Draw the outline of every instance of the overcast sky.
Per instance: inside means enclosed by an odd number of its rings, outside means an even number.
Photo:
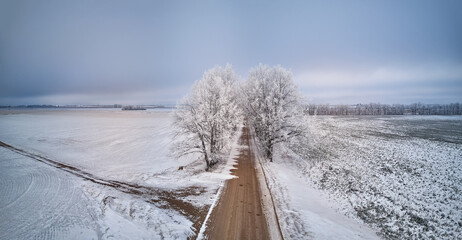
[[[251,1],[72,1],[0,0],[0,105],[35,104],[157,104],[174,103],[187,93],[195,80],[199,80],[205,70],[214,66],[230,63],[244,80],[250,68],[262,63],[273,65],[279,64],[292,70],[294,79],[307,99],[316,103],[348,104],[373,102],[390,103],[439,103],[462,102],[462,1],[426,0],[384,1]]]

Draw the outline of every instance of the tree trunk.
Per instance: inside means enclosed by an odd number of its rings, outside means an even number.
[[[214,151],[214,147],[215,143],[214,144],[215,139],[214,137],[215,133],[214,131],[214,127],[212,127],[210,137],[210,151],[213,155]]]
[[[269,158],[270,162],[273,162],[273,144],[271,143],[269,143],[267,149],[267,157]]]
[[[207,151],[205,145],[204,141],[202,140],[201,139],[202,147],[203,151],[205,160],[206,162],[206,171],[208,171],[210,167],[210,162]]]

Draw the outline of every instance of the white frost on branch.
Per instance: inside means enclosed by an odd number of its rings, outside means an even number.
[[[301,98],[297,87],[292,80],[292,73],[280,66],[271,67],[260,64],[259,66],[251,70],[247,82],[243,88],[243,92],[245,96],[242,105],[245,110],[245,114],[255,130],[257,136],[265,151],[267,157],[272,161],[273,149],[275,144],[285,142],[294,137],[304,135],[306,125],[304,119],[300,102]]]
[[[195,82],[190,95],[186,96],[177,106],[175,113],[175,121],[174,125],[176,134],[180,140],[174,145],[174,152],[177,157],[196,152],[200,152],[206,163],[206,170],[219,161],[219,157],[223,150],[229,147],[231,139],[235,134],[242,119],[242,114],[237,102],[237,94],[236,87],[238,78],[229,64],[224,67],[215,67],[205,72],[201,80]]]

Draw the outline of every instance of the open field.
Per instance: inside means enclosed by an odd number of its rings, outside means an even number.
[[[305,143],[294,143],[288,148],[279,147],[279,154],[274,163],[266,163],[265,167],[271,174],[272,190],[276,196],[283,230],[287,235],[301,238],[300,231],[322,238],[326,233],[341,232],[341,228],[332,226],[349,226],[336,217],[333,221],[329,220],[330,210],[323,211],[321,206],[326,205],[346,215],[355,222],[366,223],[383,238],[390,239],[458,239],[462,237],[462,177],[462,118],[458,116],[415,116],[363,117],[353,116],[347,117],[315,116],[310,118],[310,134]],[[361,234],[367,232],[360,229]],[[319,231],[331,229],[334,231]]]
[[[233,178],[231,172],[248,171],[253,166],[231,171],[245,163],[236,164],[237,157],[254,156],[257,163],[261,163],[276,206],[276,212],[284,239],[397,239],[456,239],[461,237],[462,201],[460,193],[462,189],[462,118],[447,116],[385,116],[345,117],[317,116],[309,117],[309,135],[304,142],[294,142],[276,147],[274,162],[268,162],[261,155],[261,151],[252,136],[236,143],[227,161],[217,166],[210,172],[204,172],[205,164],[194,155],[176,160],[170,154],[173,137],[171,124],[173,120],[171,112],[100,110],[35,110],[0,114],[0,238],[79,239],[132,239],[182,239],[195,237],[202,230],[207,238],[212,231],[228,226],[226,222],[216,226],[217,211],[212,213],[206,229],[200,229],[212,204],[225,204],[233,199],[226,196],[225,180]],[[230,180],[228,188],[255,200],[259,197],[245,192],[244,181],[255,182],[255,178]],[[243,212],[260,219],[265,213],[260,209],[243,208]],[[221,210],[233,214],[234,203]],[[277,228],[273,224],[267,228],[271,232]],[[217,200],[217,192],[223,192]]]
[[[223,164],[209,172],[204,172],[204,163],[194,155],[177,160],[169,155],[173,137],[171,123],[173,119],[170,112],[145,111],[91,110],[73,110],[36,110],[0,115],[0,140],[2,144],[0,150],[0,181],[2,185],[0,197],[0,238],[5,239],[21,238],[88,239],[104,238],[129,239],[133,238],[156,239],[183,239],[197,234],[218,189],[225,179],[230,178],[230,170],[233,164]],[[178,170],[179,166],[184,166],[184,170]]]

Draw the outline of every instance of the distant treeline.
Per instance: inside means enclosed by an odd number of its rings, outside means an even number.
[[[0,108],[16,108],[20,109],[25,108],[31,108],[35,109],[38,108],[69,108],[122,108],[122,105],[118,104],[102,105],[52,105],[44,104],[40,105],[36,104],[34,105],[0,105]]]
[[[135,107],[130,105],[124,106],[120,104],[112,104],[108,105],[0,105],[0,109],[5,108],[10,109],[18,109],[31,108],[29,109],[44,108],[48,109],[51,108],[126,108],[122,110],[142,110],[158,108],[174,108],[174,106],[154,105],[140,105]],[[142,109],[133,109],[135,108],[144,108]]]
[[[344,105],[314,104],[306,104],[304,110],[305,114],[312,115],[462,115],[462,107],[460,103],[442,104],[428,104],[416,103],[407,105],[401,104],[391,104],[370,103],[368,104]]]

